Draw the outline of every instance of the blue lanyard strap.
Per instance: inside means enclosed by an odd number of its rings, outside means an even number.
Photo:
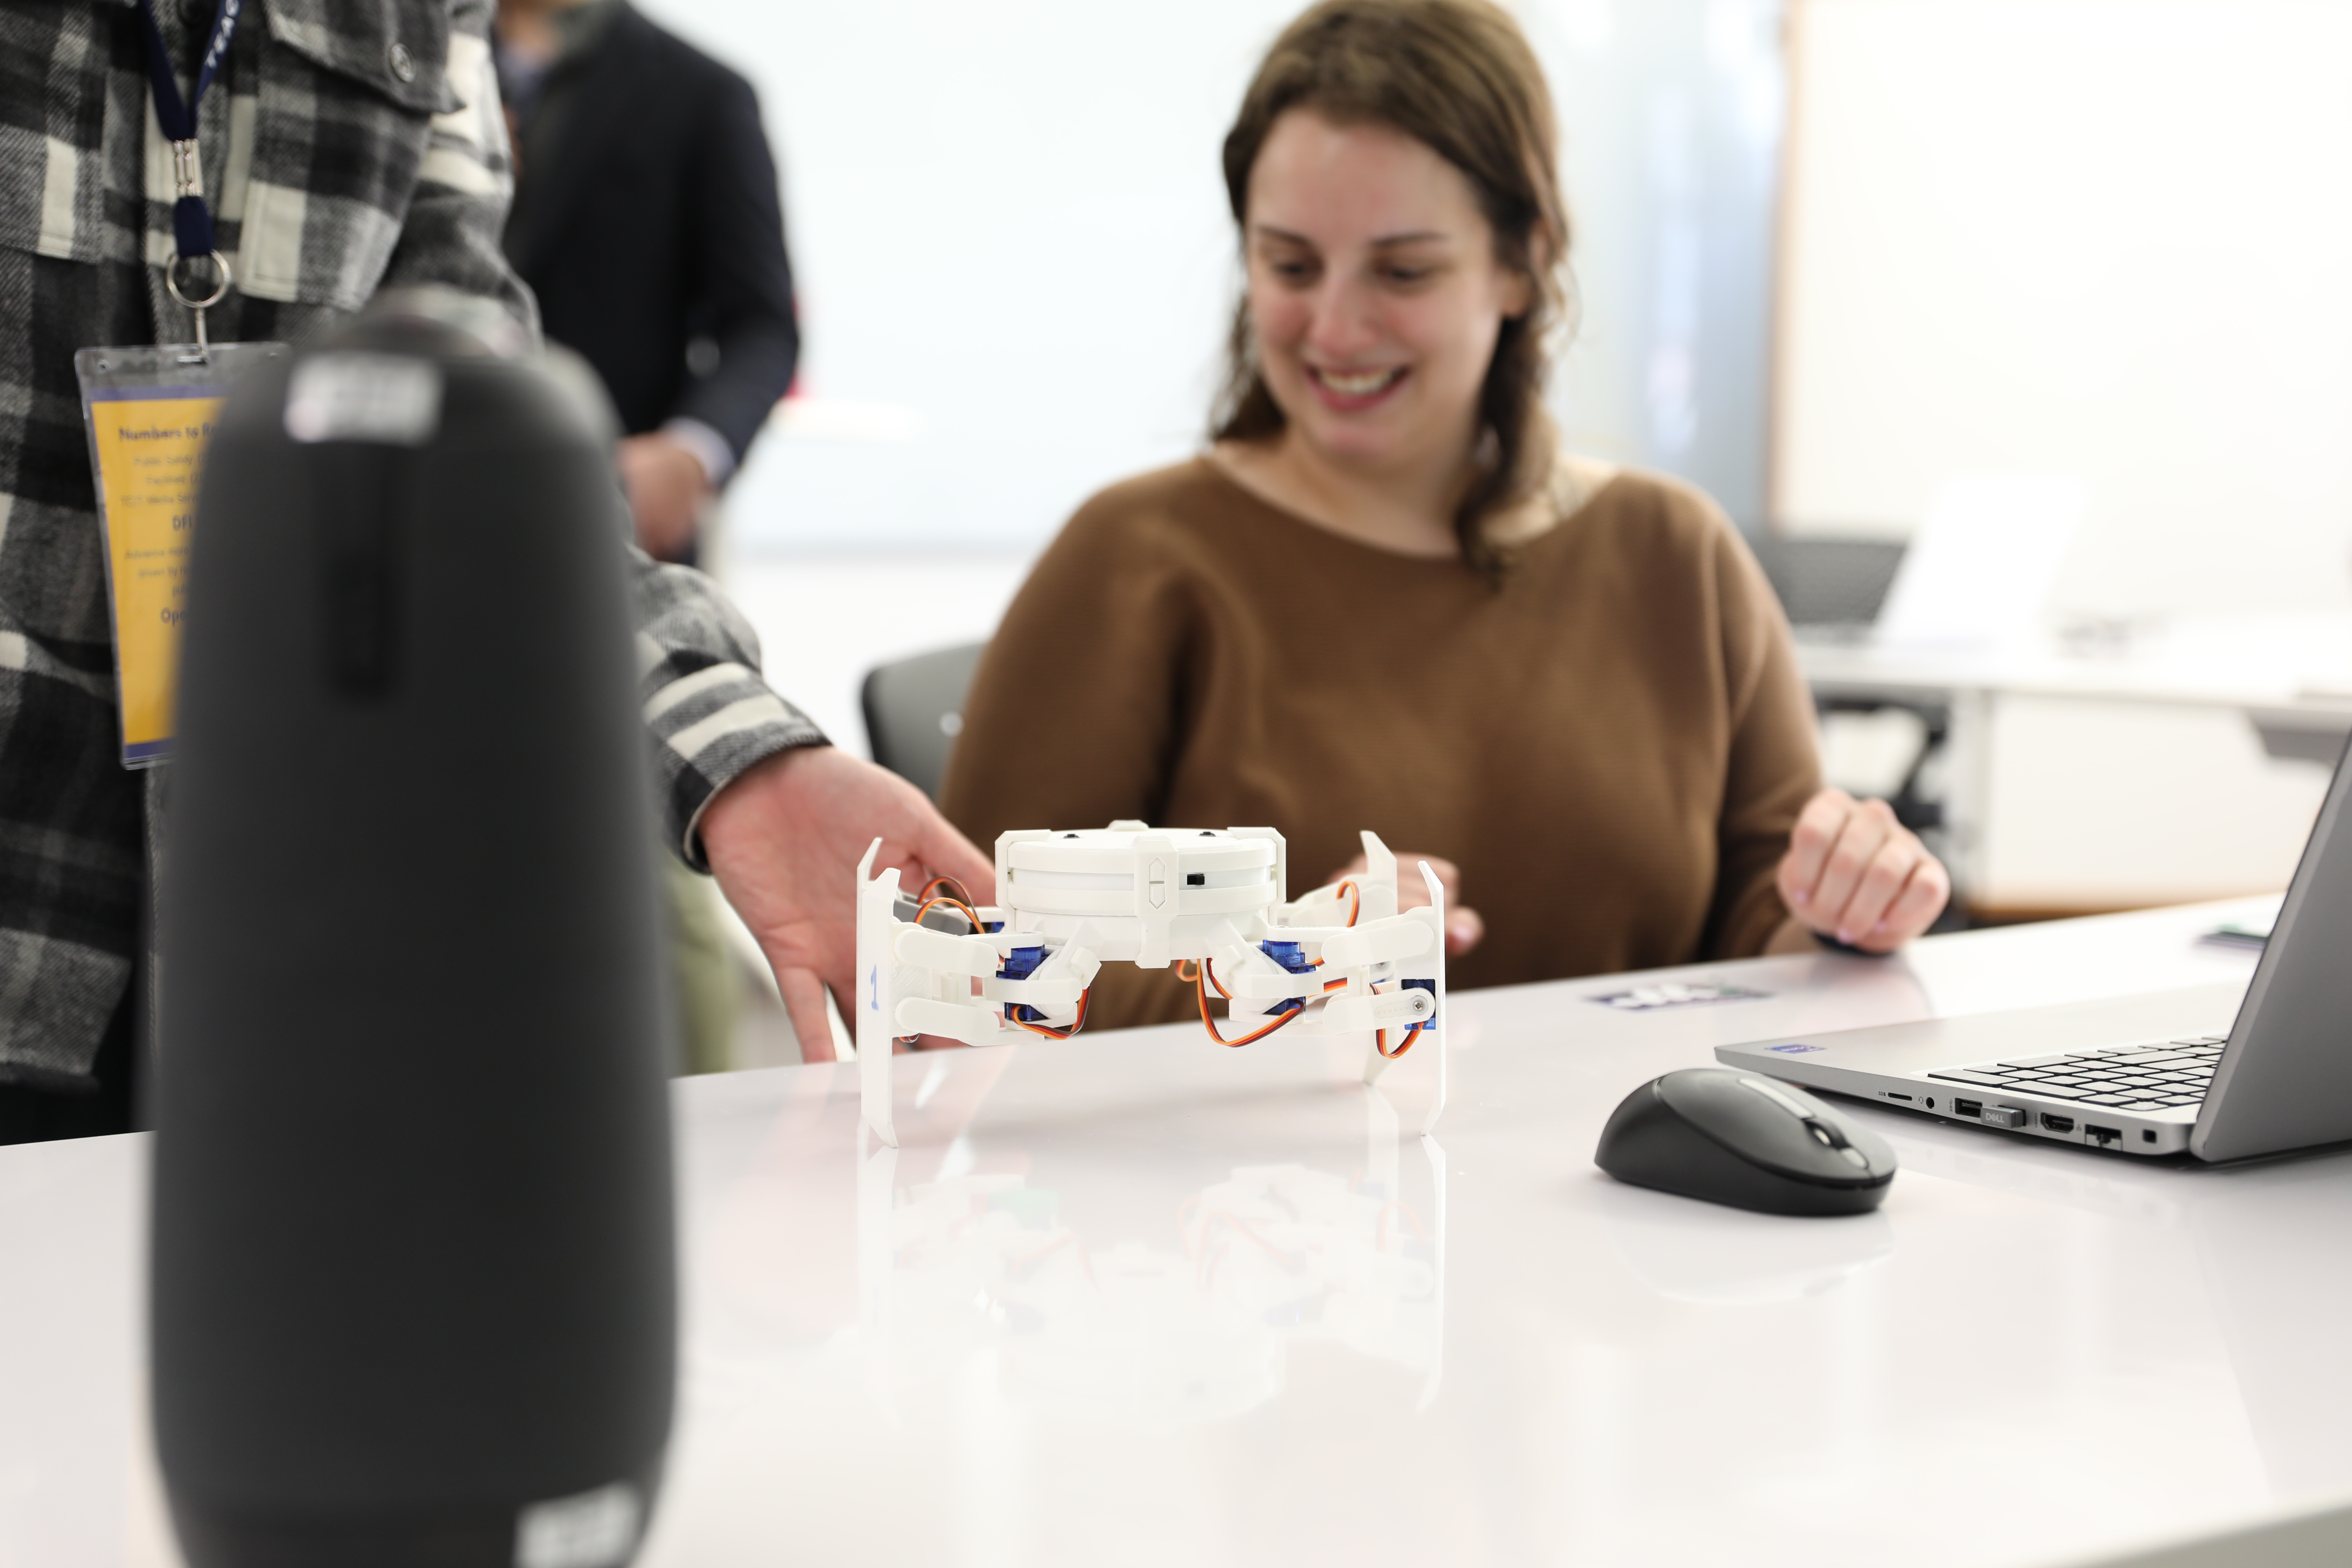
[[[183,100],[153,7],[153,0],[140,0],[151,81],[159,124],[173,152],[175,189],[173,218],[177,257],[194,258],[210,257],[216,249],[212,218],[203,195],[201,167],[197,146],[197,110],[226,54],[243,7],[241,0],[221,0],[191,96]]]

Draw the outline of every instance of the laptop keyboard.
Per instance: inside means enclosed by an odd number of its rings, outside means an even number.
[[[2154,1111],[2201,1104],[2226,1043],[2225,1037],[2206,1037],[2079,1053],[2025,1058],[1929,1072],[1929,1079],[2093,1106],[2135,1111]]]

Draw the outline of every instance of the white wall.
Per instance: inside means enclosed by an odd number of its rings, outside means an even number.
[[[1907,534],[1947,479],[1982,473],[2070,474],[2089,484],[2092,510],[2053,600],[2055,613],[2110,616],[2352,606],[2352,5],[2324,0],[1800,0],[1777,448],[1776,513],[1793,530]]]

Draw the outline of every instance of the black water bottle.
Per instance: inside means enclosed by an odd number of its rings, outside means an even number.
[[[657,1482],[674,1399],[675,1256],[651,800],[611,467],[592,412],[563,377],[415,315],[362,319],[239,385],[210,445],[195,527],[164,857],[152,1254],[152,1402],[159,1456],[176,1531],[194,1568],[606,1567],[634,1556]]]

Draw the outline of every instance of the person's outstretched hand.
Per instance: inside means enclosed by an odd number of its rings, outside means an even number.
[[[1839,789],[1826,788],[1815,795],[1802,810],[1778,872],[1778,886],[1793,916],[1811,930],[1870,952],[1887,953],[1925,931],[1944,909],[1952,889],[1948,870],[1880,800],[1857,801]]]
[[[1475,910],[1460,903],[1462,880],[1459,869],[1452,861],[1438,856],[1396,853],[1399,912],[1430,904],[1425,886],[1418,873],[1418,863],[1426,860],[1445,890],[1447,905],[1445,919],[1445,944],[1448,956],[1459,956],[1471,951],[1484,938],[1484,921]],[[1325,880],[1331,884],[1368,875],[1367,858],[1361,854]]]
[[[845,1019],[855,1017],[856,867],[871,841],[883,839],[874,869],[899,868],[902,887],[912,892],[936,875],[957,878],[979,901],[993,900],[995,868],[911,784],[874,764],[826,745],[783,752],[760,762],[723,787],[704,810],[700,835],[719,889],[755,936],[771,964],[806,1062],[835,1060],[824,990],[831,988]]]

